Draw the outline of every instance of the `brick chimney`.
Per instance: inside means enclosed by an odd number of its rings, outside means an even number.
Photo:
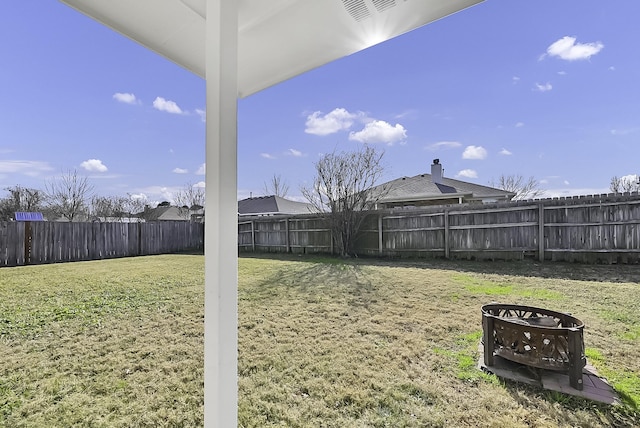
[[[440,163],[439,159],[434,159],[432,164],[431,167],[431,174],[432,180],[434,184],[440,184],[442,183],[443,173],[443,169],[441,164]]]

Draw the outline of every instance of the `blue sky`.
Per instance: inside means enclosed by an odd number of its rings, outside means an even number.
[[[397,38],[322,67],[240,100],[238,115],[238,198],[264,194],[264,185],[276,173],[290,185],[289,197],[300,197],[299,187],[314,179],[314,163],[323,152],[355,150],[366,142],[385,152],[386,179],[429,172],[432,159],[440,158],[446,176],[485,185],[502,174],[534,176],[549,197],[607,192],[611,177],[640,174],[640,56],[638,52],[640,4],[637,0],[598,1],[592,0],[490,0]],[[0,5],[0,188],[19,185],[44,189],[46,181],[69,169],[88,176],[98,194],[106,196],[144,195],[152,202],[170,200],[174,191],[204,181],[205,83],[198,77],[56,1],[5,0]]]

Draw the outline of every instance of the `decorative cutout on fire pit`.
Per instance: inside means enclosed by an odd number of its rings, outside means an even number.
[[[583,389],[582,371],[586,363],[583,336],[584,325],[582,321],[568,314],[535,307],[494,303],[482,306],[483,325],[484,364],[491,367],[495,355],[534,368],[569,372],[570,386],[579,390]]]

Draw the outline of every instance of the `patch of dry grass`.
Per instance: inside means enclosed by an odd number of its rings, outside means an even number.
[[[243,259],[241,264],[240,317],[240,425],[247,427],[272,426],[392,427],[407,426],[528,426],[541,427],[570,426],[635,426],[640,420],[633,408],[640,398],[638,386],[640,359],[637,338],[622,338],[632,324],[639,325],[637,267],[624,267],[616,271],[617,282],[599,282],[594,274],[610,279],[610,267],[552,265],[539,277],[534,263],[416,262],[341,261],[332,259],[304,259],[294,260]],[[586,345],[603,353],[603,358],[595,363],[607,375],[619,374],[626,381],[615,385],[627,389],[628,407],[613,408],[500,380],[475,370],[481,327],[480,306],[494,300],[570,311],[587,323]],[[624,315],[624,320],[613,321],[607,310]]]
[[[103,427],[126,426],[201,426],[203,417],[203,286],[203,265],[201,256],[159,256],[139,258],[2,269],[0,273],[0,405],[0,427],[61,427],[80,426]]]
[[[638,332],[640,321],[639,268],[558,264],[349,260],[292,257],[288,258],[241,258],[239,277],[239,425],[245,427],[312,427],[511,426],[515,427],[630,426],[640,424],[636,408],[640,398],[640,354]],[[202,384],[203,256],[176,255],[3,269],[0,277],[0,426],[201,426],[203,395]],[[587,323],[585,338],[590,360],[625,394],[627,405],[610,407],[501,380],[475,369],[481,327],[480,306],[493,300],[547,307],[570,312]]]

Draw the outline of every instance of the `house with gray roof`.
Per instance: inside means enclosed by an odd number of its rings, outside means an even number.
[[[169,205],[165,202],[160,204],[155,208],[149,209],[145,209],[144,213],[140,213],[137,215],[149,222],[158,221],[188,221],[190,218],[190,214],[188,209]]]
[[[238,216],[268,216],[284,214],[294,215],[297,214],[307,214],[317,212],[311,204],[286,199],[279,196],[271,195],[270,196],[252,197],[238,201]]]
[[[431,168],[431,174],[421,174],[411,177],[402,177],[377,186],[373,190],[381,193],[382,197],[378,200],[376,209],[404,207],[408,208],[415,207],[472,203],[488,203],[511,200],[516,194],[499,189],[443,177],[443,168],[438,159],[434,159]]]

